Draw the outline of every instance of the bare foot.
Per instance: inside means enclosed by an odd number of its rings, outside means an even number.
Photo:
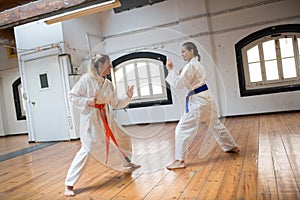
[[[176,160],[174,162],[167,166],[167,169],[170,170],[178,169],[182,169],[186,168],[185,162],[184,161]]]
[[[227,151],[225,152],[227,153],[239,153],[240,151],[241,150],[237,147],[235,147]]]
[[[73,186],[66,186],[65,191],[65,196],[69,197],[74,196],[75,196],[75,192],[74,191]]]

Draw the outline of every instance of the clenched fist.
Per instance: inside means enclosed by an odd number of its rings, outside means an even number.
[[[167,62],[166,66],[168,70],[173,70],[173,64],[172,60],[168,59]]]

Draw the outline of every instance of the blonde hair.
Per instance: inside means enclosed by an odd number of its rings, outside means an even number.
[[[106,61],[110,62],[110,59],[108,55],[104,54],[98,54],[93,57],[92,58],[88,68],[88,72],[92,78],[99,79],[99,75],[100,77],[103,71],[103,69],[99,69],[99,63],[100,63],[104,64]]]

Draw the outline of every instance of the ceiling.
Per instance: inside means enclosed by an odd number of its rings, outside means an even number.
[[[15,46],[14,34],[13,27],[23,24],[41,19],[48,17],[57,15],[62,13],[80,8],[86,7],[91,5],[105,2],[109,2],[109,0],[0,0],[0,44]]]
[[[0,0],[0,12],[19,6],[35,1],[33,0]]]
[[[13,27],[8,27],[6,28],[0,29],[0,44],[13,45],[14,47],[14,40]],[[28,3],[32,1],[33,0],[0,0],[0,12],[11,9],[18,6],[21,6]]]
[[[48,17],[53,16],[69,11],[78,9],[97,4],[106,2],[110,2],[112,0],[0,0],[0,45],[6,45],[15,46],[14,34],[13,27],[30,22],[42,19]],[[117,13],[144,6],[146,5],[150,5],[161,2],[166,0],[115,0],[115,2],[119,2],[119,6],[114,8],[114,12]]]

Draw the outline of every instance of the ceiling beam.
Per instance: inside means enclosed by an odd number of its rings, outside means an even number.
[[[104,11],[110,9],[116,8],[121,6],[121,4],[119,0],[115,0],[107,3],[102,3],[94,5],[79,9],[64,13],[60,15],[55,16],[52,18],[45,21],[46,24],[51,24],[63,21],[70,19],[84,16],[99,12]]]
[[[0,30],[34,21],[41,19],[50,17],[81,8],[89,6],[96,4],[107,2],[107,0],[39,0],[20,6],[7,10],[0,12]]]

